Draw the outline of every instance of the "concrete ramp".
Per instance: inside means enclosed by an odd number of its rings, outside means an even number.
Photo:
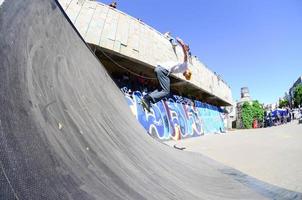
[[[171,200],[212,199],[292,199],[301,197],[300,194],[264,184],[258,184],[257,180],[253,180],[242,174],[200,155],[173,149],[149,137],[131,113],[123,95],[76,31],[57,2],[53,0],[5,0],[0,7],[0,199],[35,200],[46,199],[53,200],[72,199],[83,200],[102,199],[106,200],[149,199]]]

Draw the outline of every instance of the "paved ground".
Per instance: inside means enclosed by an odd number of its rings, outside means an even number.
[[[185,151],[199,152],[211,158],[259,179],[278,186],[292,190],[302,192],[302,125],[297,124],[297,121],[288,124],[271,128],[248,130],[238,130],[229,132],[223,135],[210,135],[178,141],[171,141],[166,143],[172,145],[176,144],[178,146],[186,147]]]

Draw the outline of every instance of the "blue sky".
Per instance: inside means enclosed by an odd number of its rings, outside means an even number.
[[[234,100],[240,99],[240,88],[244,86],[249,87],[252,98],[258,100],[262,103],[272,103],[277,101],[279,97],[282,97],[298,77],[302,75],[302,0],[188,0],[184,1],[160,0],[118,0],[118,9],[134,17],[142,19],[145,23],[153,27],[161,32],[171,31],[174,36],[179,36],[189,44],[191,48],[192,54],[197,55],[201,61],[205,64],[212,70],[220,74],[223,78],[231,87]],[[109,3],[112,1],[103,0],[102,3]]]

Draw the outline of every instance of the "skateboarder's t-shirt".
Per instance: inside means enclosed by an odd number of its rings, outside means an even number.
[[[188,68],[188,62],[178,63],[179,62],[170,61],[168,62],[161,63],[157,64],[159,65],[166,69],[171,73],[181,73],[185,72]]]

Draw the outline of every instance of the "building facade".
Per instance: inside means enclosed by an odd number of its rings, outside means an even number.
[[[233,104],[231,89],[223,79],[216,73],[212,71],[195,56],[191,56],[189,60],[191,65],[192,77],[188,82],[181,74],[173,74],[170,76],[171,80],[171,93],[174,97],[163,100],[154,106],[151,114],[144,112],[139,104],[139,100],[146,89],[148,92],[156,89],[157,82],[154,73],[154,69],[158,63],[163,63],[169,61],[182,62],[183,52],[180,46],[173,47],[167,37],[137,18],[129,15],[119,10],[98,2],[86,0],[59,0],[60,4],[83,39],[87,44],[109,73],[112,78],[126,95],[127,101],[130,108],[138,120],[145,128],[149,133],[163,139],[176,139],[216,132],[224,132],[224,124],[228,124],[224,110],[220,107],[227,107]]]
[[[290,107],[293,107],[294,105],[293,98],[294,100],[294,93],[295,87],[299,85],[300,84],[302,84],[302,76],[300,76],[295,82],[289,90],[289,99]]]
[[[247,102],[252,102],[252,99],[251,99],[248,87],[242,87],[241,90],[241,99],[237,102],[236,111],[237,116],[236,119],[236,128],[243,128],[242,118],[242,114],[241,110],[244,103]]]

